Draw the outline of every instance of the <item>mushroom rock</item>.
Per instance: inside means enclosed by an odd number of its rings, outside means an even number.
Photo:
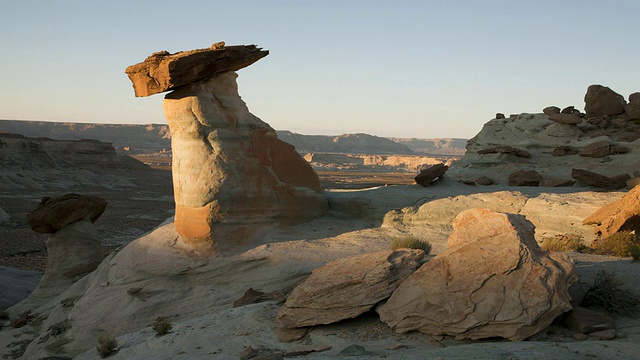
[[[100,217],[105,210],[107,203],[103,198],[95,196],[88,196],[71,193],[58,197],[44,197],[36,209],[27,214],[27,221],[32,230],[39,233],[54,233],[64,227],[80,220],[87,219],[93,223]]]
[[[521,215],[502,213],[486,209],[470,209],[460,213],[453,222],[454,229],[448,240],[449,249],[433,258],[408,277],[394,292],[387,302],[376,309],[382,321],[401,334],[414,330],[433,335],[450,335],[462,339],[475,339],[501,337],[516,341],[530,337],[551,324],[556,317],[572,308],[568,291],[569,286],[577,280],[573,263],[565,254],[545,252],[539,248],[534,237],[534,226]]]
[[[165,96],[163,107],[172,135],[174,197],[176,202],[175,227],[188,247],[199,250],[227,250],[243,244],[258,234],[260,225],[278,224],[289,225],[304,222],[328,212],[328,203],[317,175],[308,163],[298,154],[293,146],[278,139],[273,128],[251,113],[238,93],[235,70],[252,63],[269,53],[250,46],[246,47],[251,55],[228,50],[239,48],[217,45],[216,49],[165,55],[160,63],[167,69],[171,85],[162,86],[162,90],[176,89]],[[192,54],[199,54],[187,63],[189,72],[198,72],[183,78],[181,72],[171,73],[177,68],[169,60],[175,57],[176,64]],[[127,68],[130,79],[136,78],[133,69],[146,67],[139,64]],[[146,90],[138,90],[139,83],[133,82],[137,93],[144,94]],[[154,62],[148,58],[145,62]]]

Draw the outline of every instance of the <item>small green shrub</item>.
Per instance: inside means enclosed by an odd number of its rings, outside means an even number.
[[[394,250],[402,248],[419,249],[424,250],[425,254],[429,254],[433,246],[427,241],[421,240],[415,237],[411,236],[402,236],[404,237],[399,237],[392,240],[390,246],[391,249]]]
[[[541,246],[543,250],[560,251],[569,251],[584,252],[587,250],[587,246],[584,243],[584,239],[581,235],[573,234],[560,234],[553,237],[549,237],[543,238]]]
[[[109,356],[115,352],[118,345],[115,338],[111,333],[106,335],[102,335],[97,338],[97,344],[96,348],[98,353],[101,357],[101,358],[105,358]]]
[[[640,246],[640,241],[634,232],[626,231],[621,231],[605,238],[597,239],[594,244],[595,246],[595,253],[603,255],[609,255],[625,257],[632,256],[631,248],[633,245]]]
[[[586,288],[584,297],[580,305],[584,307],[590,307],[594,306],[603,308],[610,313],[624,313],[640,304],[640,298],[634,293],[626,287],[624,281],[614,273],[603,269],[593,278],[592,282],[581,283],[583,289]]]
[[[158,317],[154,322],[152,325],[152,329],[156,332],[157,336],[161,336],[167,334],[171,329],[172,331],[172,325],[166,318],[162,317]]]

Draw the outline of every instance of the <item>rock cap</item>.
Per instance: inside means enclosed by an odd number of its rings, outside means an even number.
[[[27,214],[27,221],[32,230],[39,233],[54,233],[66,226],[84,219],[89,219],[93,224],[102,214],[106,208],[107,202],[103,198],[95,196],[87,196],[71,193],[57,197],[44,197],[36,209]]]
[[[142,62],[128,67],[125,71],[133,85],[136,97],[143,97],[171,90],[184,85],[208,78],[227,71],[236,71],[252,64],[269,54],[268,50],[263,50],[255,45],[248,45],[226,46],[223,42],[219,42],[206,49],[199,49],[179,52],[172,54],[166,51],[157,52],[148,57]]]

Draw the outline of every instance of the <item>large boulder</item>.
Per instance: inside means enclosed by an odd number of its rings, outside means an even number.
[[[237,75],[233,72],[227,72],[207,80],[183,86],[165,97],[163,107],[172,135],[174,197],[176,204],[175,224],[178,232],[191,246],[223,249],[228,246],[238,245],[252,237],[262,224],[293,224],[307,221],[328,211],[328,204],[316,173],[291,145],[279,140],[271,127],[251,113],[238,94],[236,81]]]
[[[625,112],[625,101],[623,96],[615,92],[609,88],[601,85],[590,85],[588,88],[584,98],[585,106],[586,118],[597,117],[606,115],[609,116],[613,116],[621,114]]]
[[[544,178],[535,170],[519,170],[512,173],[509,177],[508,182],[509,186],[539,186],[540,181]]]
[[[602,188],[608,190],[613,190],[621,188],[626,186],[626,181],[630,179],[630,176],[627,174],[621,174],[611,177],[610,177],[584,169],[576,169],[572,169],[571,177],[576,180],[586,185]]]
[[[434,335],[449,335],[464,339],[473,339],[501,337],[513,340],[520,340],[530,337],[546,327],[559,315],[571,309],[568,287],[577,280],[573,263],[567,256],[560,253],[548,253],[541,250],[534,239],[534,226],[521,215],[507,214],[485,209],[470,209],[459,214],[453,222],[454,231],[448,239],[449,249],[432,259],[411,275],[400,285],[387,302],[376,309],[382,320],[399,333],[417,330],[423,333]]]
[[[142,62],[128,67],[125,71],[132,83],[137,97],[143,97],[175,89],[180,86],[189,84],[224,72],[235,71],[250,65],[268,55],[268,51],[258,48],[254,45],[230,46],[225,46],[224,42],[213,44],[210,48],[179,52],[172,54],[165,51],[154,53]]]
[[[619,231],[627,230],[632,231],[640,231],[640,187],[636,186],[626,194],[619,200],[603,207],[583,220],[583,224],[596,224],[595,233],[604,237],[610,236]]]
[[[85,219],[89,219],[93,224],[102,214],[106,208],[107,202],[103,198],[95,196],[88,196],[71,193],[58,197],[44,197],[36,209],[27,214],[27,222],[34,231],[40,233],[53,233],[70,224]]]
[[[448,170],[448,166],[442,164],[437,164],[430,167],[421,171],[414,179],[416,183],[422,186],[426,187],[439,180]]]
[[[287,299],[285,304],[279,312],[277,318],[279,337],[282,341],[289,341],[300,337],[291,334],[303,335],[304,332],[296,331],[300,328],[333,323],[338,321],[355,317],[372,309],[376,304],[390,296],[400,283],[416,270],[424,255],[423,250],[413,249],[399,249],[359,255],[333,261],[313,271],[310,277],[303,283],[294,289]]]

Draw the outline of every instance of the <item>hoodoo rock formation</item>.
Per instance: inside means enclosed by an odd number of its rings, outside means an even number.
[[[131,66],[126,71],[132,81],[137,96],[145,96],[164,91],[176,89],[165,96],[163,107],[172,135],[174,196],[176,204],[175,225],[178,232],[189,247],[205,250],[212,248],[222,250],[229,249],[251,239],[261,224],[293,224],[307,221],[328,211],[328,204],[316,172],[295,150],[293,146],[278,139],[273,128],[252,114],[238,94],[235,71],[248,65],[269,54],[253,45],[224,47],[224,43],[217,43],[209,49],[175,53],[155,53],[142,63]]]

